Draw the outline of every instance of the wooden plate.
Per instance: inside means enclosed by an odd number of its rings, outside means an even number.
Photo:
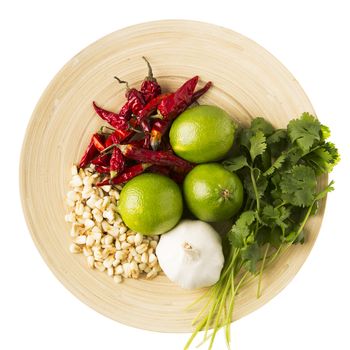
[[[191,321],[198,310],[184,311],[185,307],[204,291],[185,291],[170,283],[164,275],[152,281],[140,280],[129,280],[117,286],[106,274],[88,269],[84,257],[71,254],[68,249],[70,239],[68,226],[64,221],[65,212],[64,197],[67,191],[72,163],[77,162],[91,135],[101,124],[90,105],[93,100],[110,109],[117,110],[124,98],[124,87],[117,84],[112,76],[117,75],[137,86],[146,74],[146,68],[141,56],[145,56],[149,59],[162,86],[172,89],[180,85],[185,79],[197,74],[205,81],[212,80],[215,86],[202,99],[202,103],[216,104],[228,111],[238,122],[245,124],[254,117],[263,116],[269,120],[277,127],[285,127],[288,121],[305,111],[314,112],[309,100],[295,78],[270,54],[254,42],[230,30],[204,23],[172,20],[146,23],[126,28],[106,36],[85,49],[69,61],[52,81],[43,94],[34,111],[26,133],[21,157],[20,182],[22,203],[27,223],[38,250],[57,278],[79,299],[102,314],[127,325],[161,332],[187,332],[192,330]],[[308,238],[307,243],[292,250],[267,271],[263,280],[263,296],[259,299],[255,298],[256,286],[251,285],[241,292],[237,300],[234,319],[238,319],[260,307],[282,290],[292,279],[305,261],[315,241],[321,224],[324,208],[324,201],[318,215],[308,222]]]

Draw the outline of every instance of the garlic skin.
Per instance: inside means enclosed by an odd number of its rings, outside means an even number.
[[[156,253],[161,267],[164,272],[170,280],[185,289],[193,289],[211,286],[217,282],[224,264],[224,256],[222,250],[221,239],[218,233],[209,224],[202,221],[182,220],[176,227],[161,236],[160,240],[156,249]]]

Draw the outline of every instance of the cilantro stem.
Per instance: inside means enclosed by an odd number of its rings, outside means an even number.
[[[259,197],[256,183],[254,175],[253,169],[254,168],[250,167],[250,175],[254,192],[256,199],[256,203],[257,209],[258,215],[260,211],[260,201]]]
[[[261,294],[261,286],[262,276],[264,269],[266,259],[268,251],[270,247],[270,243],[268,243],[266,247],[265,251],[261,265],[259,273],[258,285],[257,290],[257,298],[260,298]]]
[[[230,304],[229,302],[228,314],[227,314],[225,330],[226,342],[229,349],[230,347],[231,338],[230,335],[230,327],[235,300],[235,286],[234,281],[235,277],[234,273],[234,269],[232,269],[230,278],[231,288],[231,295],[232,293]]]
[[[296,234],[294,239],[293,240],[289,245],[293,244],[298,237],[302,231],[312,211],[312,209],[316,201],[317,200],[314,200],[311,205],[310,205],[302,222],[300,225],[298,230]]]

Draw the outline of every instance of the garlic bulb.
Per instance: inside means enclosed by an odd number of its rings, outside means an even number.
[[[224,262],[224,258],[222,250],[221,239],[218,233],[208,224],[202,221],[183,220],[173,229],[162,235],[158,244],[156,251],[160,266],[169,279],[183,288],[190,289],[205,287],[213,285],[218,281]]]

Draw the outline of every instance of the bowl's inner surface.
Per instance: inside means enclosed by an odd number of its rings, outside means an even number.
[[[191,322],[199,308],[185,312],[184,308],[204,291],[185,291],[170,283],[164,275],[152,280],[128,280],[117,286],[106,274],[88,269],[84,257],[70,254],[68,250],[69,242],[69,225],[64,222],[65,211],[64,196],[68,189],[71,165],[78,161],[91,136],[102,124],[91,105],[93,100],[107,109],[117,111],[124,99],[124,86],[117,83],[113,78],[114,74],[128,81],[131,86],[138,86],[147,73],[145,64],[141,57],[146,56],[152,64],[154,73],[165,90],[173,90],[189,78],[198,74],[201,78],[201,83],[211,80],[215,86],[200,100],[201,104],[215,104],[223,108],[239,123],[247,125],[252,118],[262,116],[269,120],[275,127],[285,127],[289,120],[298,116],[305,111],[313,112],[312,106],[300,86],[285,68],[267,52],[255,43],[231,31],[204,23],[185,21],[163,21],[142,24],[119,31],[101,39],[84,50],[71,60],[57,75],[44,93],[35,110],[25,138],[21,162],[21,190],[23,207],[28,225],[38,249],[52,270],[65,286],[84,302],[101,313],[125,324],[152,330],[174,332],[192,330]],[[308,223],[309,235],[307,243],[289,252],[266,272],[263,282],[263,296],[259,299],[255,298],[255,284],[246,286],[238,296],[234,318],[242,317],[265,303],[286,286],[302,265],[311,249],[319,229],[324,207],[323,202],[320,213]]]

